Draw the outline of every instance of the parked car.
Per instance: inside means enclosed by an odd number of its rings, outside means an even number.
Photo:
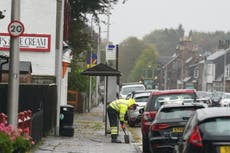
[[[184,129],[185,126],[187,122],[190,117],[195,111],[195,110],[203,108],[208,107],[208,105],[203,103],[185,103],[178,101],[178,103],[175,102],[167,104],[162,105],[158,111],[156,115],[155,119],[151,125],[150,124],[150,129],[148,137],[150,146],[150,149],[151,153],[172,153],[175,151],[174,148],[178,141],[178,138],[182,136]]]
[[[212,98],[212,92],[202,91],[196,91],[197,93],[198,99],[196,99],[207,104],[210,106],[212,106],[212,101],[211,96]]]
[[[210,107],[208,108],[200,109],[196,111],[192,117],[189,120],[186,125],[182,138],[180,138],[178,145],[178,150],[176,150],[180,153],[229,153],[230,151],[230,108],[226,107]]]
[[[196,90],[192,89],[173,89],[171,90],[165,90],[153,91],[150,95],[143,113],[141,120],[141,126],[142,140],[142,144],[143,152],[145,153],[149,152],[149,143],[148,136],[150,124],[152,123],[155,118],[157,111],[163,103],[169,101],[173,101],[173,100],[178,102],[178,100],[183,101],[189,102],[193,102],[197,97],[196,92]]]
[[[126,99],[130,99],[131,98],[135,100],[137,105],[137,106],[135,110],[128,110],[127,113],[127,119],[129,126],[133,127],[138,124],[140,124],[142,114],[138,111],[143,108],[144,108],[147,102],[147,98],[148,99],[151,92],[152,91],[143,90],[145,91],[136,91],[132,92],[127,95]]]
[[[224,93],[225,92],[215,91],[212,93],[211,101],[212,99],[212,106],[217,107],[221,106],[220,105],[220,101]]]
[[[230,107],[230,93],[224,93],[221,99],[220,98],[220,103],[219,103],[221,107]]]
[[[131,84],[123,84],[121,87],[119,95],[119,98],[121,98],[125,99],[129,93],[133,91],[144,90],[146,89],[144,85],[140,83],[133,83],[135,84],[129,83]]]

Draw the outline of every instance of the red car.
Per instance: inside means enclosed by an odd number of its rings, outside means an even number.
[[[197,99],[196,90],[192,89],[173,89],[171,90],[153,91],[150,95],[144,110],[141,121],[142,142],[143,153],[148,153],[150,152],[149,147],[149,142],[148,137],[149,129],[150,125],[153,121],[157,112],[157,111],[163,103],[168,102],[178,101],[189,102],[193,102]]]

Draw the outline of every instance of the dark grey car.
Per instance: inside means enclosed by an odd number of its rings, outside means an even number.
[[[228,107],[212,107],[210,108],[200,109],[196,111],[192,117],[191,117],[187,123],[182,137],[179,141],[178,146],[178,152],[181,153],[229,153],[230,151],[230,108]]]

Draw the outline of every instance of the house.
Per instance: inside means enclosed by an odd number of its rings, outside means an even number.
[[[200,58],[197,45],[194,45],[190,37],[184,37],[179,40],[179,41],[178,45],[177,45],[175,53],[170,60],[166,64],[162,66],[162,70],[161,77],[159,78],[164,78],[163,81],[164,85],[164,89],[188,88],[196,88],[196,79],[194,79],[194,71],[196,67],[192,66],[193,65],[197,63],[200,59]]]
[[[207,92],[208,91],[225,91],[230,92],[230,59],[229,61],[230,55],[230,48],[226,49],[222,49],[218,50],[206,58],[205,63],[204,63],[206,67],[205,72],[204,79]]]

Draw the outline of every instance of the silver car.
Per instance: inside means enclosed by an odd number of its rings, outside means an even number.
[[[144,90],[146,91],[138,91],[132,92],[127,95],[126,99],[130,99],[131,98],[135,99],[137,106],[135,110],[128,110],[127,113],[127,121],[129,125],[129,126],[134,127],[134,126],[139,124],[141,122],[141,118],[142,114],[139,113],[139,110],[142,108],[144,108],[147,102],[147,100],[151,92],[152,91],[148,91]]]

